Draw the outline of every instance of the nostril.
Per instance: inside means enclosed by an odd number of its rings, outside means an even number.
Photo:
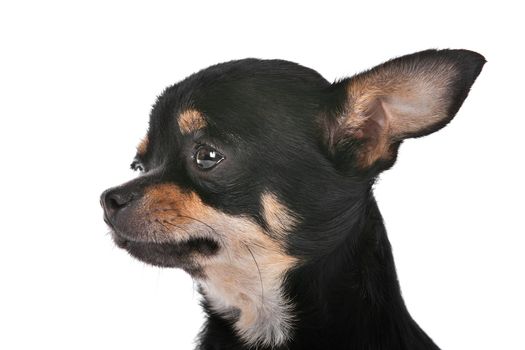
[[[109,198],[108,203],[109,201],[108,205],[109,204],[108,206],[111,208],[117,209],[121,207],[122,205],[116,200],[118,199],[113,198]]]
[[[111,207],[114,208],[118,209],[123,207],[127,205],[131,200],[131,195],[115,194],[109,196],[108,200]]]
[[[110,217],[116,213],[119,210],[125,207],[132,201],[133,197],[133,193],[120,193],[115,190],[110,190],[103,193],[101,197],[101,202],[106,214]]]

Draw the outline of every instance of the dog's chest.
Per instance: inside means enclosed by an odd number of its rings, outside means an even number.
[[[199,281],[203,293],[213,311],[234,322],[234,326],[239,336],[249,344],[279,345],[288,339],[292,323],[292,306],[285,296],[282,290],[282,279],[291,262],[281,256],[273,256],[267,252],[263,255],[256,251],[252,252],[246,250],[246,254],[236,256],[235,260],[231,261],[232,256],[226,257],[223,262],[207,266],[205,270],[205,278]]]

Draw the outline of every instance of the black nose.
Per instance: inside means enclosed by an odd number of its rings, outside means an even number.
[[[133,193],[126,191],[125,193],[122,189],[117,188],[113,189],[110,189],[103,192],[100,199],[101,204],[105,212],[107,218],[110,219],[121,209],[127,206],[132,201],[134,196]]]

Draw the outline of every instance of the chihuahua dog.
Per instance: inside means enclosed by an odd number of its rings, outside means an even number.
[[[136,258],[157,266],[183,268],[197,281],[207,319],[198,338],[198,349],[439,349],[411,317],[402,299],[390,246],[382,219],[372,192],[374,182],[379,174],[393,165],[402,140],[431,134],[449,123],[462,104],[485,62],[480,54],[465,50],[428,50],[390,60],[367,71],[331,84],[314,70],[283,60],[244,59],[211,66],[166,89],[157,100],[151,112],[148,132],[140,144],[131,166],[140,176],[119,186],[106,190],[101,197],[105,220],[111,229],[114,241]]]

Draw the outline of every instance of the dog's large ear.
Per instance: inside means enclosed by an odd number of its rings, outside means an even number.
[[[374,172],[388,168],[394,163],[397,153],[397,149],[403,139],[427,135],[445,126],[454,116],[467,96],[471,86],[480,72],[485,62],[484,57],[477,53],[465,50],[427,50],[391,60],[353,77],[334,83],[330,88],[326,109],[321,118],[325,145],[333,158],[343,167],[351,167],[358,170]]]

